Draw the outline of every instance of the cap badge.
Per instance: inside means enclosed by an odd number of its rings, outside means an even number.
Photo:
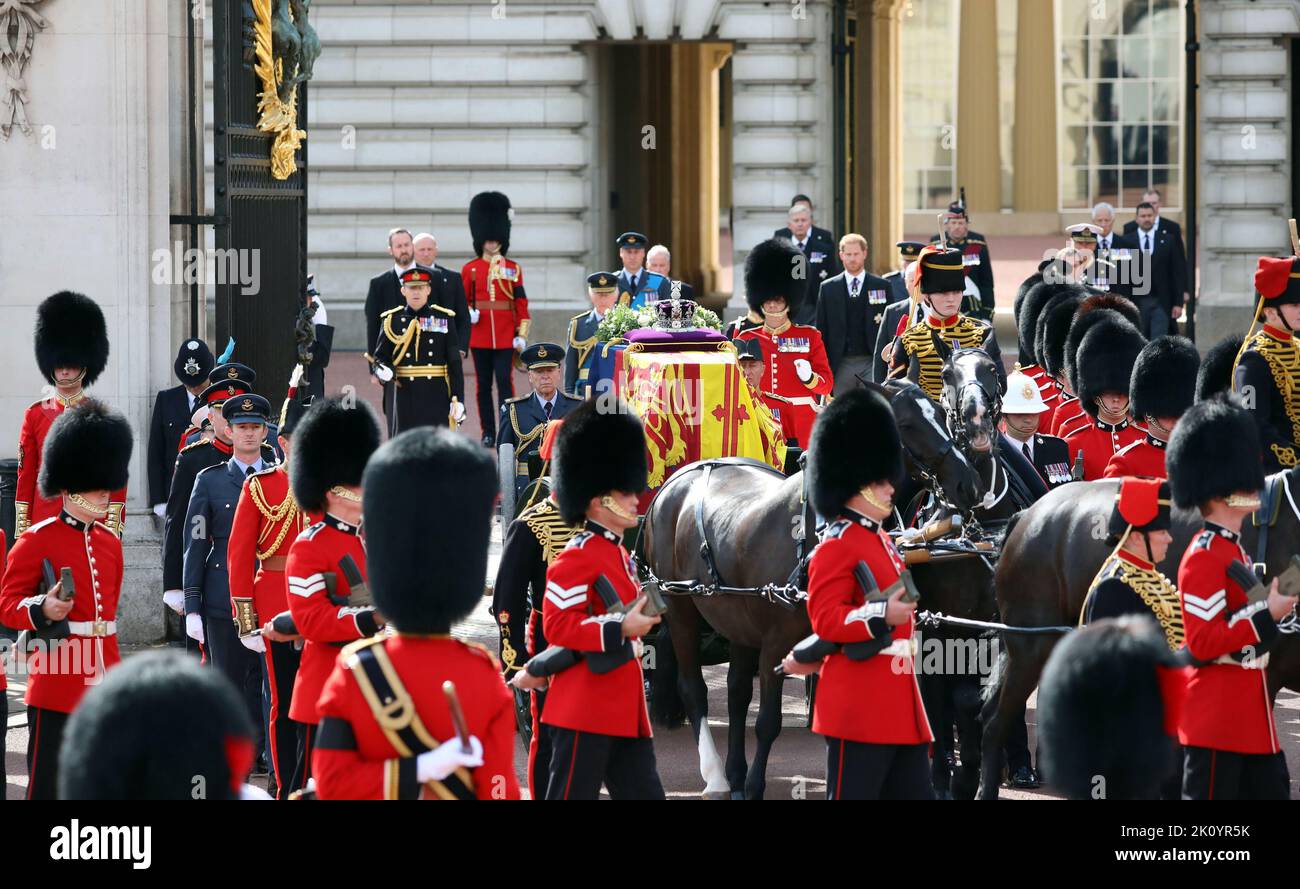
[[[237,379],[239,375],[237,368],[232,367],[227,370],[227,377],[230,379]]]
[[[543,359],[547,357],[548,353],[545,347],[539,347],[537,354],[538,357]]]
[[[249,399],[245,399],[241,406],[242,410],[246,412],[250,412],[253,410],[254,406],[253,402]]]
[[[1032,400],[1034,392],[1032,384],[1026,383],[1023,389],[1023,396],[1025,399]]]
[[[227,388],[228,395],[232,396],[238,393],[238,388],[233,385],[229,385]]]
[[[191,357],[186,360],[184,367],[184,373],[188,376],[196,376],[199,374],[200,370],[198,363],[195,358]]]

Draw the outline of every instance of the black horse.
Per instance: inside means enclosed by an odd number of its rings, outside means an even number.
[[[794,644],[812,632],[805,604],[800,600],[782,602],[780,596],[738,593],[669,595],[666,618],[679,677],[677,682],[699,750],[706,794],[759,799],[764,795],[767,758],[781,727],[782,678],[773,671]],[[664,581],[699,581],[739,589],[803,584],[801,560],[811,552],[815,519],[807,502],[802,471],[788,478],[754,461],[706,461],[678,470],[659,491],[647,511],[637,550],[647,570]],[[973,469],[953,444],[934,403],[914,384],[896,381],[886,388],[904,444],[909,470],[929,479],[943,491],[943,499],[961,511],[970,510],[982,495]],[[700,662],[700,635],[705,621],[731,643],[728,682],[728,751],[725,769],[713,743],[707,722],[707,693]],[[760,697],[755,758],[751,766],[745,762],[745,725],[756,673],[759,677]],[[655,691],[656,710],[669,704],[662,684]],[[660,658],[658,676],[664,678],[664,659]]]
[[[1002,621],[1015,627],[1069,627],[1077,625],[1087,590],[1111,549],[1106,545],[1107,525],[1120,481],[1107,479],[1069,484],[1056,489],[1012,521],[993,580]],[[995,680],[987,687],[983,711],[983,752],[979,798],[998,798],[999,756],[1009,721],[1017,716],[1037,684],[1045,662],[1061,635],[1005,632]],[[1255,561],[1265,563],[1269,579],[1279,574],[1300,549],[1300,469],[1270,476],[1262,511],[1243,525],[1242,544]],[[1267,682],[1274,697],[1281,687],[1300,688],[1300,635],[1285,631],[1271,647]],[[1157,568],[1169,577],[1176,577],[1181,556],[1202,522],[1198,514],[1175,509],[1171,529],[1173,539],[1165,559]]]

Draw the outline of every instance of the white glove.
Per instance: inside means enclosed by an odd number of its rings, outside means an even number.
[[[424,752],[417,757],[417,778],[420,783],[444,780],[458,768],[476,768],[483,765],[483,752],[481,743],[477,737],[471,735],[468,740],[472,751],[468,754],[463,752],[458,738],[454,738],[439,745],[436,749]]]
[[[471,308],[469,312],[471,320],[471,324],[478,324],[480,317],[480,311],[475,308]]]
[[[393,379],[394,373],[392,369],[386,365],[377,363],[374,367],[374,374],[377,379],[384,383],[390,382]]]
[[[182,590],[169,590],[164,593],[163,599],[166,606],[170,608],[178,614],[184,614],[184,595]]]
[[[196,614],[187,614],[185,618],[186,634],[201,644],[205,644],[205,635],[203,629],[201,615]]]
[[[160,518],[165,518],[166,504],[158,504],[153,507],[153,511],[154,515]]]
[[[796,359],[794,362],[794,368],[798,377],[801,382],[806,383],[810,382],[813,377],[813,373],[810,362],[805,359]]]
[[[517,336],[513,339],[512,344],[513,348],[521,352],[527,348],[527,344],[526,339],[520,336]]]
[[[453,403],[449,415],[452,420],[458,424],[463,423],[466,417],[466,409],[463,403],[458,401]]]
[[[265,641],[261,635],[254,635],[252,636],[242,636],[238,638],[242,645],[252,651],[260,654],[265,653]]]

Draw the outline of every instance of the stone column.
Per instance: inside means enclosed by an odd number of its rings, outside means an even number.
[[[1001,208],[1000,118],[997,83],[998,79],[996,0],[962,0],[960,14],[957,155],[958,185],[966,188],[968,208],[971,212],[998,212]]]
[[[699,282],[698,298],[718,290],[718,228],[719,184],[718,71],[730,55],[730,46],[717,44],[689,43],[673,45],[672,210],[672,270],[674,278]]]
[[[1056,212],[1058,204],[1058,177],[1055,60],[1054,4],[1039,0],[1019,0],[1017,10],[1016,86],[1015,123],[1013,132],[1014,206],[1017,212]]]
[[[903,235],[902,127],[901,118],[901,16],[905,0],[859,0],[859,37],[858,94],[866,99],[858,117],[857,148],[853,176],[861,218],[866,220],[866,235],[871,246],[870,265],[876,273],[886,273],[895,267],[897,254],[894,245]]]

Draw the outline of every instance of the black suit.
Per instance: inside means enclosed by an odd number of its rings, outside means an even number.
[[[468,355],[471,330],[469,311],[462,278],[460,274],[435,263],[434,270],[441,274],[443,280],[442,297],[438,299],[440,304],[455,311],[460,353]]]
[[[1033,467],[1037,470],[1041,482],[1046,484],[1048,489],[1054,488],[1071,481],[1069,452],[1066,442],[1058,437],[1036,432],[1031,452]],[[1003,450],[1019,447],[1019,443],[1005,436],[1000,445]]]
[[[1131,248],[1134,265],[1131,281],[1126,293],[1138,306],[1141,313],[1141,324],[1143,335],[1149,338],[1170,332],[1172,321],[1169,314],[1174,306],[1181,306],[1186,288],[1186,261],[1181,239],[1163,225],[1149,234],[1139,230],[1132,236],[1137,245]],[[1149,239],[1153,249],[1149,255],[1141,250],[1144,237]]]
[[[1180,225],[1175,220],[1160,217],[1158,228],[1161,230],[1168,230],[1182,242],[1182,234]],[[1131,235],[1137,232],[1138,226],[1136,220],[1131,220],[1125,223],[1123,231],[1124,235]]]
[[[893,293],[887,280],[864,272],[857,297],[850,297],[848,272],[844,272],[821,283],[816,308],[816,327],[821,332],[829,364],[837,382],[836,388],[842,392],[843,388],[839,383],[842,373],[870,375],[872,355],[887,306],[893,301]],[[860,357],[866,360],[860,368],[853,362],[846,363],[845,358]],[[852,379],[845,379],[843,386],[853,385]]]
[[[816,318],[818,295],[822,284],[840,273],[841,269],[835,244],[829,237],[830,233],[823,230],[825,236],[819,236],[816,229],[810,231],[806,237],[802,250],[806,260],[807,287],[803,304],[790,320],[797,324],[813,325]]]
[[[810,236],[834,244],[835,240],[831,231],[814,225],[810,227]],[[793,239],[793,233],[789,227],[779,229],[775,230],[773,237],[778,238]]]
[[[873,372],[872,377],[875,382],[882,383],[887,379],[889,369],[881,355],[886,346],[890,345],[895,339],[898,326],[911,303],[907,299],[891,303],[887,306],[878,330],[873,353]]]
[[[148,466],[149,501],[151,505],[167,503],[172,475],[175,467],[181,436],[190,423],[191,415],[188,393],[183,384],[158,392],[152,414],[147,456]]]

